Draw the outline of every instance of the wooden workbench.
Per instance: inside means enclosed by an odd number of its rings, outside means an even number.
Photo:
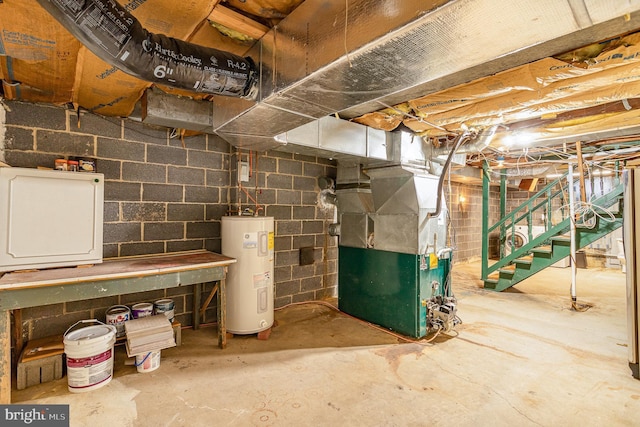
[[[226,347],[226,299],[225,278],[228,265],[235,263],[235,259],[206,251],[192,251],[188,252],[107,260],[100,264],[82,268],[73,267],[24,272],[7,273],[0,280],[0,404],[8,404],[11,400],[11,340],[10,311],[14,309],[125,294],[190,285],[194,285],[194,329],[199,325],[200,284],[209,282],[218,281],[217,294],[218,312],[218,341],[220,348]]]

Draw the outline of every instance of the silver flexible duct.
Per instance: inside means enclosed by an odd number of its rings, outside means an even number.
[[[427,219],[433,218],[439,216],[442,207],[443,191],[444,181],[448,173],[451,162],[453,157],[460,146],[471,138],[471,134],[468,132],[464,132],[457,137],[445,163],[444,163],[442,172],[439,179],[437,190],[437,196],[436,208],[435,212],[431,212],[427,213]]]

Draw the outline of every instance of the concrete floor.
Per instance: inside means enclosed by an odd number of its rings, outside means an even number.
[[[217,349],[215,329],[184,330],[182,347],[163,350],[160,369],[149,373],[137,373],[133,366],[124,366],[123,348],[117,348],[115,378],[105,387],[83,394],[68,394],[66,379],[13,392],[14,403],[70,403],[71,426],[222,426],[313,425],[416,426],[429,425],[462,426],[490,425],[495,426],[595,426],[638,425],[640,415],[640,381],[632,379],[627,363],[627,343],[624,275],[617,270],[578,270],[578,301],[594,304],[586,313],[569,310],[570,269],[547,269],[507,293],[484,292],[478,279],[479,264],[457,264],[454,269],[454,288],[459,300],[459,314],[463,321],[455,337],[438,337],[433,344],[406,343],[326,307],[312,304],[292,306],[276,312],[277,325],[268,341],[258,341],[253,335],[232,338],[226,350]]]

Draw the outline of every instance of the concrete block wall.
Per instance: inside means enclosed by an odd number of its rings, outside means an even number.
[[[535,190],[531,192],[514,187],[509,187],[507,190],[507,214],[520,206],[520,205],[528,200],[549,183],[543,178],[538,180]],[[544,226],[544,220],[542,219],[542,215],[545,210],[544,207],[537,209],[532,216],[532,226]],[[546,201],[546,197],[541,197],[537,199],[538,204]],[[522,223],[524,226],[526,223]]]
[[[264,211],[266,215],[274,217],[275,225],[275,258],[274,273],[276,286],[275,293],[275,307],[281,307],[289,303],[328,298],[337,295],[337,238],[329,236],[327,232],[328,225],[336,221],[335,208],[322,208],[318,202],[319,192],[317,177],[328,176],[335,179],[336,171],[335,161],[316,157],[277,151],[250,154],[236,149],[232,157],[232,179],[235,186],[231,188],[230,199],[234,214],[239,210]],[[236,186],[238,160],[250,164],[250,176],[248,181]],[[313,264],[300,265],[300,248],[310,248],[313,254]]]
[[[134,121],[82,113],[79,118],[74,111],[50,106],[4,101],[6,108],[4,124],[0,115],[0,159],[15,167],[53,167],[55,158],[71,156],[96,157],[98,172],[105,174],[104,234],[104,258],[202,249],[221,252],[220,219],[230,211],[234,215],[239,192],[233,169],[240,153],[216,135],[200,135],[183,139],[172,138],[169,130],[149,127]],[[335,164],[329,160],[286,153],[270,152],[255,154],[253,181],[244,183],[247,191],[261,203],[266,214],[276,217],[275,289],[276,306],[335,295],[337,246],[334,238],[325,237],[326,224],[333,221],[332,214],[317,208],[317,178],[326,175],[335,177]],[[177,320],[190,326],[192,317],[192,287],[157,291],[23,309],[23,337],[27,340],[62,332],[77,320],[96,317],[102,319],[107,308],[113,305],[153,301],[165,297],[175,299]],[[314,265],[298,266],[299,247],[313,246]],[[216,320],[215,300],[205,314],[205,322]],[[213,284],[207,284],[204,291],[206,296]]]
[[[475,261],[481,259],[482,253],[482,186],[470,185],[458,183],[451,183],[451,192],[446,193],[446,199],[451,218],[450,237],[454,250],[454,261]],[[499,220],[499,199],[499,189],[490,187],[489,226]],[[494,240],[490,239],[489,253],[496,249]]]

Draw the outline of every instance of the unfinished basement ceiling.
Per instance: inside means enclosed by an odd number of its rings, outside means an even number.
[[[478,132],[489,145],[481,154],[493,158],[518,149],[565,148],[579,139],[595,145],[623,149],[640,135],[640,36],[632,34],[640,28],[640,0],[612,1],[586,0],[386,0],[382,1],[352,0],[192,0],[177,7],[171,0],[119,0],[146,30],[253,59],[260,74],[256,99],[241,99],[191,92],[137,79],[104,62],[62,27],[36,0],[5,0],[0,3],[0,76],[4,98],[63,105],[107,116],[131,116],[149,88],[167,104],[166,111],[186,102],[196,106],[183,120],[149,120],[153,124],[219,134],[235,146],[257,150],[284,148],[277,136],[330,115],[387,131],[402,129],[424,137],[426,143],[444,147],[466,128]],[[195,111],[206,111],[202,120]]]

